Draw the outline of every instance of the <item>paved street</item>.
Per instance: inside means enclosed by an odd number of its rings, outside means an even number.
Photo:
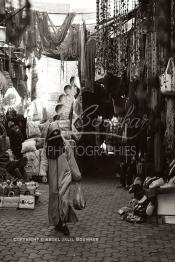
[[[71,237],[66,239],[59,233],[55,233],[54,229],[48,225],[47,216],[48,185],[41,185],[40,188],[42,193],[41,200],[34,211],[25,211],[8,209],[4,210],[0,210],[0,262],[12,261],[25,262],[35,262],[45,261],[52,262],[56,261],[75,262],[93,262],[98,261],[109,262],[111,261],[118,262],[162,262],[175,261],[175,225],[162,225],[156,226],[155,222],[138,225],[130,224],[121,220],[117,212],[119,208],[126,204],[129,198],[128,193],[122,189],[118,189],[116,185],[116,180],[102,178],[84,180],[84,190],[88,201],[86,210],[78,211],[79,222],[74,226],[70,225]],[[13,238],[25,238],[18,242]],[[27,238],[34,238],[33,240]]]

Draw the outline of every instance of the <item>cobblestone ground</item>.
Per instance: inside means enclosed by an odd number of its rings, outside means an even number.
[[[47,261],[50,262],[60,261],[85,262],[92,262],[99,261],[108,262],[112,261],[117,262],[149,262],[153,261],[162,262],[175,261],[175,225],[161,225],[157,226],[155,222],[138,225],[130,224],[121,220],[117,212],[120,207],[126,204],[129,198],[128,193],[122,189],[118,189],[116,185],[116,180],[106,179],[89,179],[84,182],[84,190],[88,200],[86,209],[82,211],[77,212],[79,217],[79,222],[74,226],[70,225],[71,237],[66,239],[59,233],[56,233],[53,228],[48,225],[47,216],[48,185],[40,185],[42,195],[39,203],[34,211],[15,210],[9,209],[0,210],[0,262],[11,261],[26,262],[24,261],[33,262]],[[32,237],[40,240],[27,242],[25,241],[15,242],[13,238],[27,238]],[[98,238],[98,241],[90,241],[82,242],[74,239],[83,237],[92,238]],[[49,242],[47,238],[55,238],[60,241],[54,242]]]

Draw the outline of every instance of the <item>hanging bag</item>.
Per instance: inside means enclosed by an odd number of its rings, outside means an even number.
[[[86,201],[84,196],[82,188],[81,183],[76,183],[75,195],[73,201],[73,205],[76,210],[80,210],[84,209],[86,205]]]
[[[169,95],[175,95],[175,70],[174,59],[171,57],[168,62],[167,67],[165,71],[165,73],[163,73],[160,77],[160,85],[162,94]]]

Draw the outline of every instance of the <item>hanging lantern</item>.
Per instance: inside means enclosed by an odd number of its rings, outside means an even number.
[[[6,27],[0,26],[0,46],[4,46],[4,45],[6,41]]]

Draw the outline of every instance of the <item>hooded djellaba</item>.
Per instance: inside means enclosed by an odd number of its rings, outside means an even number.
[[[45,149],[46,157],[48,160],[48,169],[49,191],[49,203],[48,210],[49,224],[54,225],[56,230],[61,232],[65,235],[69,235],[69,230],[66,223],[74,223],[78,221],[77,217],[70,203],[70,188],[72,181],[79,182],[81,179],[81,174],[75,159],[74,154],[70,145],[68,141],[67,141],[62,137],[58,121],[54,121],[56,122],[51,123],[48,129],[46,140],[46,145]]]

